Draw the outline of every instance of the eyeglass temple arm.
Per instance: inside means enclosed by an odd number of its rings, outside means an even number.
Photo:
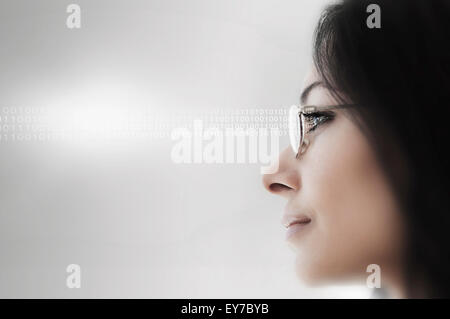
[[[306,114],[313,113],[319,111],[323,111],[340,108],[352,107],[356,105],[354,104],[339,104],[341,105],[337,105],[319,106],[310,105],[302,106],[300,108],[300,112]]]

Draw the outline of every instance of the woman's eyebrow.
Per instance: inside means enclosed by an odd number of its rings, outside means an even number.
[[[303,105],[306,103],[309,94],[315,87],[323,85],[324,84],[320,81],[317,81],[312,83],[305,88],[301,94],[300,101],[302,106]]]

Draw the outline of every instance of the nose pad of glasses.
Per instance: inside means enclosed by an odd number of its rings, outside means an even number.
[[[306,151],[310,143],[309,139],[304,139],[300,150],[300,155],[304,154]]]

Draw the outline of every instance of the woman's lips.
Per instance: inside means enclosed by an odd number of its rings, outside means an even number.
[[[307,217],[303,217],[303,218],[290,221],[286,226],[287,229],[286,234],[286,239],[289,239],[299,232],[301,232],[311,223],[311,219]]]

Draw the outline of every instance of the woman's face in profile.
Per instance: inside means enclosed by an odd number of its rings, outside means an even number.
[[[341,110],[331,110],[332,117],[318,116],[317,126],[305,136],[311,141],[304,153],[297,160],[291,148],[286,148],[280,155],[279,169],[276,173],[263,176],[264,187],[272,193],[284,197],[287,201],[281,223],[287,228],[286,239],[296,254],[296,272],[302,280],[312,284],[353,278],[365,280],[369,274],[366,271],[369,264],[378,264],[381,268],[382,280],[398,280],[401,270],[401,257],[403,249],[403,223],[396,199],[368,141],[357,125]],[[314,87],[306,97],[305,104],[321,106],[338,104],[324,87],[319,85]],[[313,68],[305,78],[303,90],[320,79]]]

